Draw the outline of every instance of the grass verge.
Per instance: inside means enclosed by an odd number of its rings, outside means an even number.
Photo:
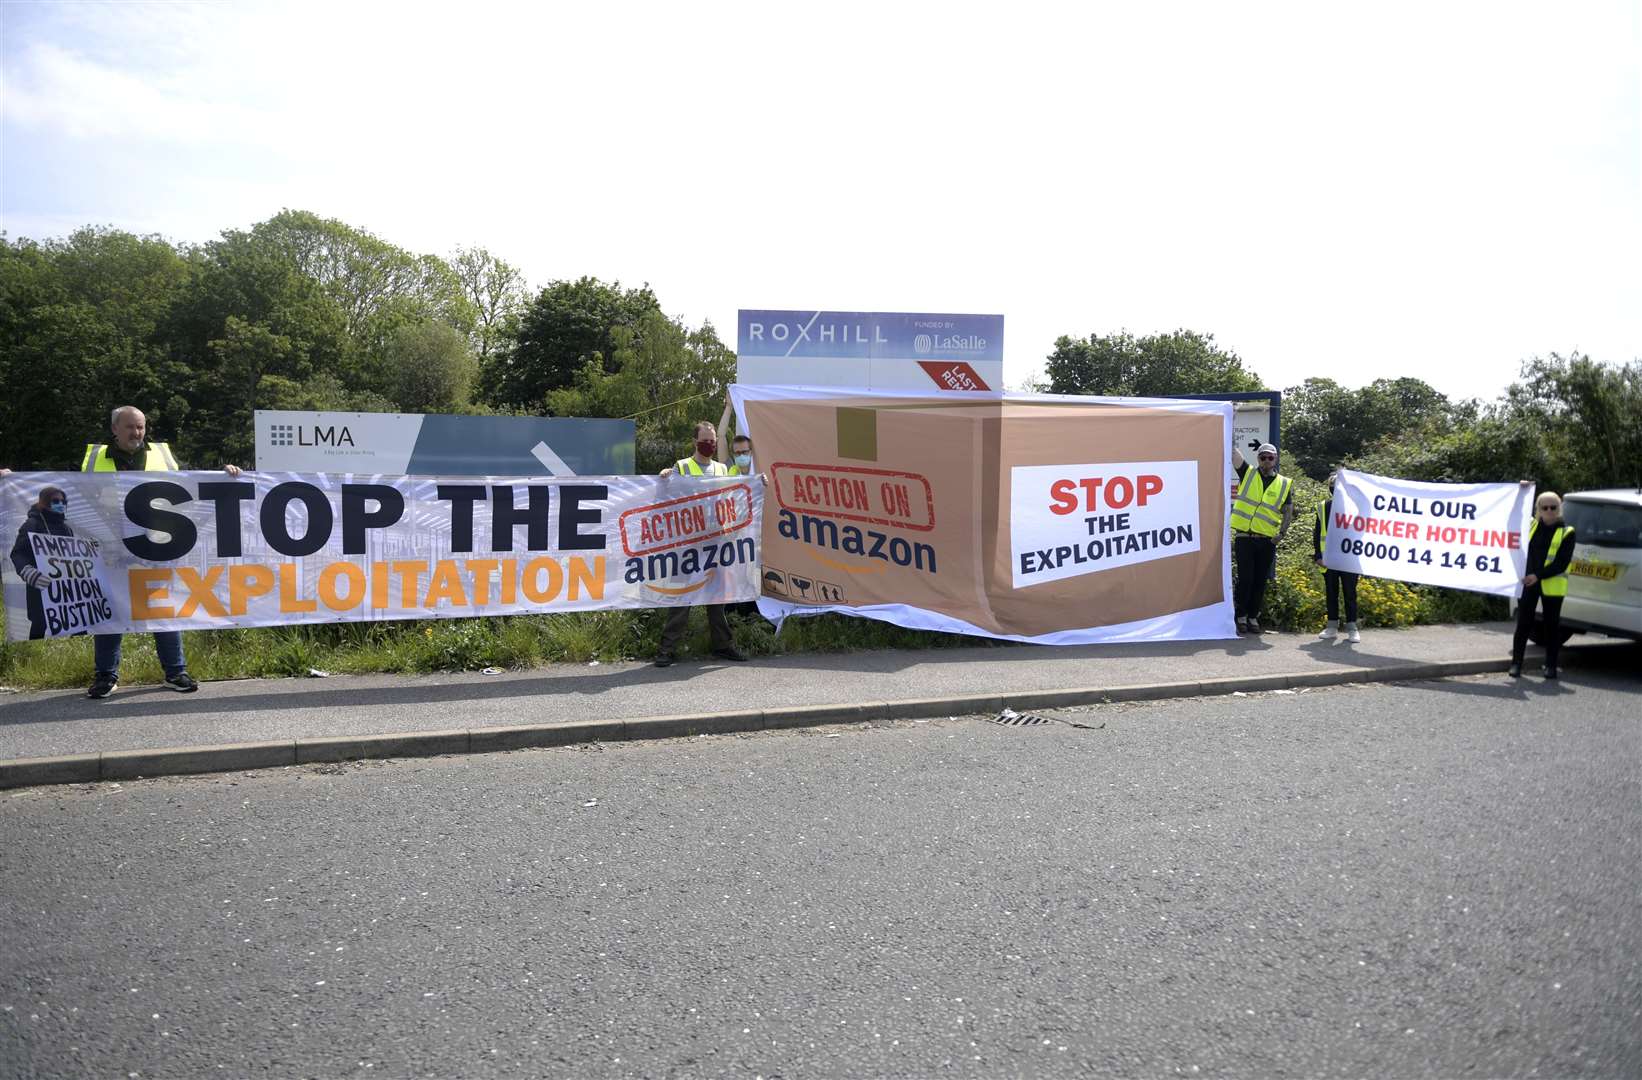
[[[427,621],[361,623],[189,632],[183,636],[190,672],[203,681],[308,675],[311,668],[333,674],[396,673],[412,674],[487,668],[522,669],[549,663],[646,659],[655,654],[666,612],[662,608]],[[884,649],[1004,646],[1012,644],[961,635],[906,629],[875,621],[828,614],[787,621],[779,635],[763,619],[730,617],[737,647],[754,656]],[[20,689],[77,688],[88,684],[94,668],[92,639],[80,637],[48,642],[0,642],[0,684]],[[129,684],[158,682],[162,676],[151,634],[129,634],[123,644],[122,681]],[[682,652],[702,656],[710,649],[704,614],[694,614]]]

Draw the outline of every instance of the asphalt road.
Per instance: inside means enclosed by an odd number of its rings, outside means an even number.
[[[1081,723],[1008,728],[969,718],[20,791],[0,800],[0,1073],[6,1076],[1476,1076],[1637,1077],[1642,1068],[1642,684],[1625,671],[1578,671],[1558,686],[1496,677],[1103,707],[1054,715]]]

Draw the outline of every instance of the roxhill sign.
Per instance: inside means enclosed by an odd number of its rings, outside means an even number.
[[[738,312],[738,383],[753,385],[811,385],[923,391],[984,392],[1002,387],[1003,315],[810,311],[751,309]]]

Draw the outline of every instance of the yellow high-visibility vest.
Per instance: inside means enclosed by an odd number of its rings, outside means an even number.
[[[162,443],[148,443],[143,471],[180,471],[180,468],[168,444]],[[109,454],[109,444],[88,444],[80,471],[94,472],[117,471],[116,466]]]
[[[1232,531],[1249,533],[1274,538],[1279,534],[1282,520],[1281,507],[1292,489],[1292,480],[1277,473],[1269,484],[1261,478],[1258,468],[1251,466],[1245,469],[1230,515]]]
[[[682,475],[701,476],[724,476],[731,475],[722,462],[710,461],[705,471],[692,456],[676,462],[674,467],[676,472]]]
[[[1564,597],[1568,591],[1568,580],[1565,572],[1551,577],[1540,577],[1539,582],[1543,596]],[[1545,560],[1546,566],[1554,562],[1565,535],[1572,530],[1569,526],[1564,525],[1558,527],[1553,535]],[[1529,539],[1531,541],[1539,523],[1537,517],[1530,526]]]

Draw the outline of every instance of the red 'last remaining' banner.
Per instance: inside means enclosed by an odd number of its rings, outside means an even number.
[[[977,372],[965,361],[919,361],[919,366],[929,375],[936,385],[945,390],[964,391],[986,391],[991,389]]]

